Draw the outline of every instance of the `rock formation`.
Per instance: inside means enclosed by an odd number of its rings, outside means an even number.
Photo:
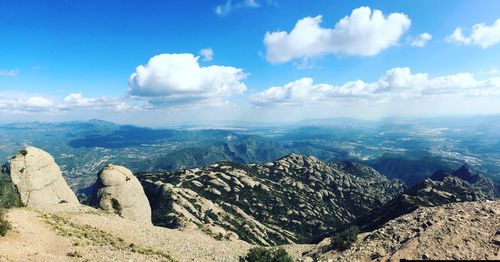
[[[377,230],[358,235],[357,240],[350,248],[342,252],[329,248],[329,239],[326,239],[310,252],[306,256],[314,257],[319,261],[400,261],[400,259],[425,260],[496,260],[500,259],[500,201],[490,201],[484,202],[477,201],[473,202],[454,203],[433,207],[421,207],[414,211],[390,221]]]
[[[65,182],[59,167],[55,162],[53,157],[48,153],[40,149],[33,147],[27,147],[20,151],[10,160],[9,167],[11,179],[20,194],[22,203],[28,207],[35,208],[41,208],[65,202],[75,204],[79,203],[75,195]]]
[[[405,192],[382,207],[371,211],[371,212],[359,218],[354,222],[363,230],[372,230],[378,228],[388,221],[405,214],[413,211],[420,207],[425,207],[438,206],[456,202],[495,200],[495,187],[493,182],[490,178],[471,171],[467,166],[463,166],[456,171],[452,173],[441,171],[437,171],[429,178],[417,184]]]
[[[130,170],[124,167],[110,164],[99,172],[98,177],[91,200],[92,204],[98,207],[126,218],[145,224],[151,224],[151,209],[148,200],[140,183]]]
[[[389,180],[370,167],[352,162],[325,163],[313,157],[291,154],[276,161],[263,164],[240,165],[227,162],[218,163],[202,168],[191,169],[170,173],[147,173],[139,175],[153,208],[153,224],[163,226],[202,227],[217,237],[232,238],[236,235],[241,239],[254,244],[269,245],[289,243],[302,243],[311,241],[331,231],[337,226],[350,221],[374,208],[381,206],[400,194],[405,189],[401,181]]]

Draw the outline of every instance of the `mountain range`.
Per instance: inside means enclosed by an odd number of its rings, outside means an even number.
[[[143,172],[134,174],[126,167],[108,164],[98,172],[87,200],[80,203],[67,185],[60,169],[53,157],[41,149],[28,147],[19,151],[5,166],[2,171],[0,203],[6,207],[17,206],[21,208],[7,210],[7,217],[1,216],[0,225],[13,225],[14,231],[9,232],[9,226],[4,231],[5,238],[0,238],[0,250],[11,250],[2,253],[1,257],[12,260],[25,260],[34,253],[23,248],[28,244],[42,258],[56,257],[62,260],[60,250],[67,250],[66,257],[94,259],[96,254],[112,255],[123,259],[127,256],[142,261],[174,261],[189,258],[202,261],[219,260],[235,260],[249,250],[251,245],[268,246],[283,245],[293,258],[300,261],[337,257],[342,260],[374,260],[400,258],[498,258],[498,251],[492,251],[500,242],[500,234],[494,226],[500,216],[494,181],[465,165],[452,172],[437,170],[433,175],[409,188],[400,179],[389,179],[365,164],[351,161],[324,162],[312,156],[289,154],[276,160],[259,164],[240,164],[224,161],[201,167],[168,172]],[[354,226],[362,231],[344,251],[334,249],[334,236]],[[437,239],[446,237],[467,239],[467,245],[453,241],[444,241],[444,249],[431,248]],[[466,225],[482,229],[474,238],[467,235]],[[417,243],[428,245],[427,249],[408,250],[408,246]],[[451,249],[461,250],[452,257],[443,251]],[[445,214],[454,214],[448,223],[441,223]],[[12,242],[22,248],[13,250],[7,248]],[[57,250],[49,249],[46,242],[59,246]],[[197,253],[187,255],[190,245]],[[36,232],[29,241],[30,232]]]

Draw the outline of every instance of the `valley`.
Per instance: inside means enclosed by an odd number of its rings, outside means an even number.
[[[491,123],[500,123],[500,119],[496,115],[482,118],[452,118],[445,121],[431,120],[407,122],[401,121],[376,122],[347,120],[343,119],[324,121],[320,126],[313,122],[295,126],[232,127],[228,129],[229,124],[208,129],[202,127],[180,126],[173,128],[146,128],[134,126],[124,126],[98,120],[82,122],[43,123],[39,122],[0,125],[0,158],[4,162],[20,148],[29,145],[35,145],[52,153],[60,165],[64,175],[73,191],[90,186],[96,172],[107,163],[114,163],[126,166],[135,172],[172,171],[187,168],[202,167],[220,161],[230,161],[238,164],[261,163],[275,160],[291,153],[316,157],[320,160],[328,162],[350,160],[361,162],[373,167],[387,177],[401,179],[410,186],[429,176],[438,169],[454,170],[465,163],[489,176],[495,181],[500,181],[500,154],[498,150],[500,139],[496,134],[500,131],[500,126]]]

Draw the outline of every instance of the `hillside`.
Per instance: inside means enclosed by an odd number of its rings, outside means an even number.
[[[358,235],[357,241],[347,250],[343,252],[333,251],[326,251],[330,239],[325,240],[307,254],[311,257],[315,257],[322,261],[399,261],[399,259],[408,259],[425,260],[429,259],[456,260],[471,260],[500,259],[500,201],[487,201],[485,202],[477,202],[455,203],[437,207],[420,208],[410,213],[393,220],[376,230]]]
[[[26,261],[30,260],[43,261],[98,261],[104,258],[122,261],[235,261],[249,249],[250,245],[241,241],[218,241],[198,230],[176,230],[145,225],[85,206],[72,206],[68,204],[63,204],[43,210],[35,210],[23,208],[10,210],[7,217],[13,226],[13,230],[4,237],[0,238],[0,261]]]
[[[371,168],[360,164],[348,162],[325,163],[315,158],[291,154],[276,161],[263,164],[240,165],[224,162],[197,169],[191,169],[170,173],[149,173],[137,174],[142,182],[151,204],[153,212],[153,223],[173,228],[182,227],[200,227],[219,238],[238,238],[254,244],[269,245],[292,243],[306,243],[314,240],[333,230],[340,225],[345,224],[373,209],[380,207],[404,191],[404,185],[396,180],[389,180]]]
[[[6,174],[1,173],[0,196],[0,261],[65,261],[69,260],[88,261],[114,260],[151,261],[219,261],[236,260],[247,252],[251,245],[239,240],[217,239],[197,228],[177,230],[153,226],[151,222],[151,211],[149,202],[140,183],[130,170],[124,167],[110,164],[98,172],[94,191],[90,203],[93,207],[80,204],[75,195],[68,186],[58,165],[50,154],[38,148],[26,147],[19,151],[5,166]],[[221,241],[228,242],[221,245]]]
[[[375,169],[382,174],[391,179],[397,178],[402,180],[406,185],[410,187],[430,177],[437,170],[451,171],[452,167],[454,167],[458,164],[447,162],[443,158],[433,157],[425,154],[422,156],[414,157],[410,157],[403,155],[385,155],[375,159],[365,162],[367,164]]]
[[[466,165],[451,173],[443,171],[436,171],[430,178],[423,181],[408,189],[402,194],[385,205],[369,212],[369,213],[358,218],[354,223],[363,230],[372,230],[379,227],[388,221],[415,210],[420,207],[429,207],[442,205],[450,203],[468,201],[482,201],[495,199],[495,186],[492,180],[480,174],[473,172]]]
[[[223,162],[201,168],[169,173],[146,173],[138,175],[142,182],[126,167],[110,164],[99,170],[88,206],[80,204],[68,186],[55,160],[49,153],[33,146],[21,149],[5,166],[1,178],[0,203],[4,209],[0,209],[0,260],[5,261],[126,261],[237,261],[248,253],[255,244],[262,246],[282,246],[297,261],[337,259],[343,261],[363,261],[373,259],[402,258],[497,258],[500,241],[499,201],[492,201],[494,190],[492,181],[464,166],[453,173],[437,172],[430,178],[403,192],[404,186],[400,181],[387,179],[370,167],[352,162],[325,163],[314,158],[291,154],[273,162],[262,164],[240,165]],[[316,245],[308,244],[329,234],[352,222],[359,223],[363,231],[352,247],[341,253],[332,249],[328,237]],[[447,204],[458,201],[474,201],[465,203]]]

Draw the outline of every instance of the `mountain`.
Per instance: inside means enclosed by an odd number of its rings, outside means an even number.
[[[139,181],[128,168],[109,164],[99,172],[95,188],[97,209],[63,198],[53,201],[52,195],[59,196],[70,189],[46,182],[48,171],[56,174],[60,184],[66,184],[53,158],[46,152],[28,147],[20,151],[2,171],[10,174],[2,174],[0,202],[4,208],[18,207],[11,209],[0,209],[0,258],[9,261],[46,260],[55,261],[78,261],[110,259],[121,261],[236,261],[247,254],[255,244],[266,246],[283,244],[286,251],[297,261],[328,260],[351,261],[413,259],[499,259],[500,234],[498,230],[500,209],[499,201],[483,201],[494,199],[492,181],[465,165],[453,172],[438,171],[428,179],[403,192],[405,186],[398,180],[389,180],[372,168],[356,162],[346,161],[326,163],[310,156],[291,154],[272,162],[240,165],[228,162],[219,162],[206,167],[163,173],[153,172],[138,174]],[[342,224],[357,223],[364,231],[354,239],[353,246],[342,252],[332,250],[329,236],[317,245],[299,243],[310,242],[319,236],[338,230]],[[21,195],[26,190],[36,190],[38,205],[23,207],[20,203],[29,204]],[[150,214],[154,224],[150,224]],[[448,203],[470,201],[466,203]]]
[[[228,135],[228,139],[224,141],[206,141],[198,143],[195,145],[190,145],[174,150],[170,153],[151,162],[151,166],[156,170],[176,170],[184,168],[202,167],[216,162],[225,161],[233,162],[238,164],[261,163],[274,160],[282,156],[293,152],[297,153],[317,156],[323,159],[342,159],[346,157],[346,153],[341,150],[309,142],[283,142],[257,136],[253,135],[233,135]]]
[[[320,261],[402,261],[402,259],[417,260],[437,260],[441,261],[448,260],[452,261],[463,260],[500,260],[500,231],[498,227],[500,223],[500,201],[479,202],[454,203],[433,207],[422,207],[412,212],[390,221],[377,230],[360,234],[351,247],[342,252],[327,249],[331,239],[327,239],[305,254]]]
[[[313,156],[323,161],[331,162],[349,159],[362,162],[373,167],[382,174],[390,178],[399,178],[410,186],[430,176],[435,170],[442,169],[450,172],[464,163],[500,182],[500,142],[499,129],[492,124],[499,118],[488,118],[480,121],[469,119],[449,121],[442,119],[435,121],[388,121],[364,123],[346,119],[334,119],[325,122],[317,121],[310,125],[270,126],[240,125],[212,126],[189,126],[165,128],[151,128],[127,125],[121,125],[98,120],[47,123],[38,122],[7,124],[0,124],[0,163],[4,163],[22,147],[30,145],[40,148],[51,154],[59,165],[68,185],[75,191],[90,185],[94,180],[95,173],[109,163],[125,166],[134,172],[153,171],[172,171],[180,169],[202,167],[220,161],[229,161],[241,164],[269,162],[289,153]]]
[[[240,165],[228,162],[217,163],[202,168],[190,169],[168,173],[144,173],[136,175],[142,182],[152,207],[154,224],[170,227],[200,227],[217,237],[224,238],[238,238],[248,242],[263,245],[269,245],[289,243],[307,243],[342,224],[347,223],[375,208],[381,207],[404,190],[404,186],[399,180],[389,180],[370,167],[354,162],[345,162],[325,163],[313,157],[290,154],[276,161],[263,164],[252,164]]]
[[[478,201],[491,200],[495,199],[495,185],[492,180],[471,170],[468,166],[464,165],[451,174],[445,171],[436,171],[430,178],[419,183],[405,191],[405,192],[382,207],[373,210],[369,213],[356,219],[354,224],[358,226],[363,230],[368,231],[373,230],[393,219],[422,207],[438,206],[450,203],[468,201]]]
[[[434,157],[427,154],[412,157],[400,154],[398,155],[385,155],[375,159],[365,162],[367,164],[375,169],[382,174],[391,179],[397,178],[402,180],[407,185],[410,187],[430,177],[437,170],[451,171],[454,167],[456,168],[457,164],[444,161],[442,158]]]

